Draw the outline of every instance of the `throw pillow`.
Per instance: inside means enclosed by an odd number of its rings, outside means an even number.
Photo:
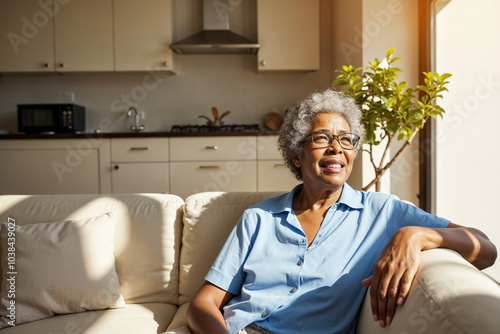
[[[16,225],[14,220],[1,223],[2,273],[0,315],[0,328],[38,320],[58,314],[65,314],[100,309],[125,307],[125,303],[120,291],[119,283],[115,268],[114,245],[115,218],[114,213],[107,213],[97,217],[79,220],[23,225]]]

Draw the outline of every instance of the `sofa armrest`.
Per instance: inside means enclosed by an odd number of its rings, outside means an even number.
[[[395,316],[391,324],[384,329],[380,328],[377,322],[373,321],[369,294],[366,295],[362,307],[357,330],[357,334],[390,333],[406,334],[415,333],[497,333],[500,327],[500,317],[496,314],[500,308],[500,286],[488,276],[479,271],[454,251],[443,249],[435,249],[422,252],[422,259],[421,266],[404,305],[397,308]]]

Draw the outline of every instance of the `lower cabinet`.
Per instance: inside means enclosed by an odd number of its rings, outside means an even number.
[[[186,162],[170,162],[171,182],[171,193],[178,195],[183,198],[198,192],[217,191],[233,192],[238,191],[257,191],[257,179],[255,161],[244,161],[233,160],[229,161],[208,161]]]
[[[261,192],[268,191],[289,191],[300,182],[295,178],[290,170],[286,166],[282,160],[265,160],[263,161],[258,161],[257,165],[258,181],[257,190]]]
[[[1,158],[0,171],[0,194],[64,194],[109,193],[109,175],[106,171],[106,161],[109,161],[109,141],[97,138],[83,138],[81,139],[59,140],[0,140],[0,154]]]
[[[169,162],[154,162],[150,163],[146,162],[136,163],[125,162],[113,164],[113,169],[111,173],[112,193],[116,194],[123,193],[169,193]]]
[[[170,143],[171,192],[183,198],[198,192],[213,191],[225,191],[229,192],[240,191],[257,191],[256,152],[256,136],[250,136],[230,137],[220,136],[212,137],[187,137],[171,138]]]
[[[257,142],[257,172],[258,178],[257,191],[261,192],[266,191],[290,191],[299,182],[285,164],[277,147],[277,142],[278,136],[259,136]]]
[[[111,138],[111,185],[112,193],[169,193],[169,138]]]
[[[216,191],[290,191],[298,182],[284,165],[276,147],[276,136],[228,136],[214,137],[201,137],[95,138],[59,139],[38,139],[0,140],[0,194],[134,193],[172,193],[184,198],[197,192]]]

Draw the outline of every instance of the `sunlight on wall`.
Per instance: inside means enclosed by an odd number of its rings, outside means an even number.
[[[500,31],[500,23],[498,19],[500,4],[497,0],[479,0],[472,3],[466,0],[453,0],[437,14],[436,56],[437,73],[449,72],[453,74],[448,92],[442,105],[447,112],[443,120],[437,121],[436,180],[436,213],[459,224],[476,227],[485,232],[496,245],[500,249],[500,228],[497,210],[498,206],[498,189],[500,188],[498,136],[497,128],[500,123],[498,104],[500,97],[500,68],[498,64],[500,45],[494,40]],[[487,272],[500,279],[500,260],[496,265]]]

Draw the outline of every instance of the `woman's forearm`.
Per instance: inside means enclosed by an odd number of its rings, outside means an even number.
[[[193,334],[205,334],[210,333],[217,334],[228,333],[222,313],[214,306],[210,306],[209,304],[203,303],[205,305],[200,305],[196,301],[192,301],[188,309],[187,318],[187,323],[189,328]]]
[[[224,318],[221,309],[235,296],[208,282],[205,282],[193,298],[187,311],[187,324],[193,334],[224,334],[228,333]]]
[[[419,229],[420,237],[422,244],[422,250],[426,250],[436,248],[447,248],[455,251],[462,255],[462,257],[479,269],[483,269],[493,265],[497,256],[497,251],[495,245],[490,241],[486,235],[477,229],[465,227],[451,223],[447,228],[425,229]]]

